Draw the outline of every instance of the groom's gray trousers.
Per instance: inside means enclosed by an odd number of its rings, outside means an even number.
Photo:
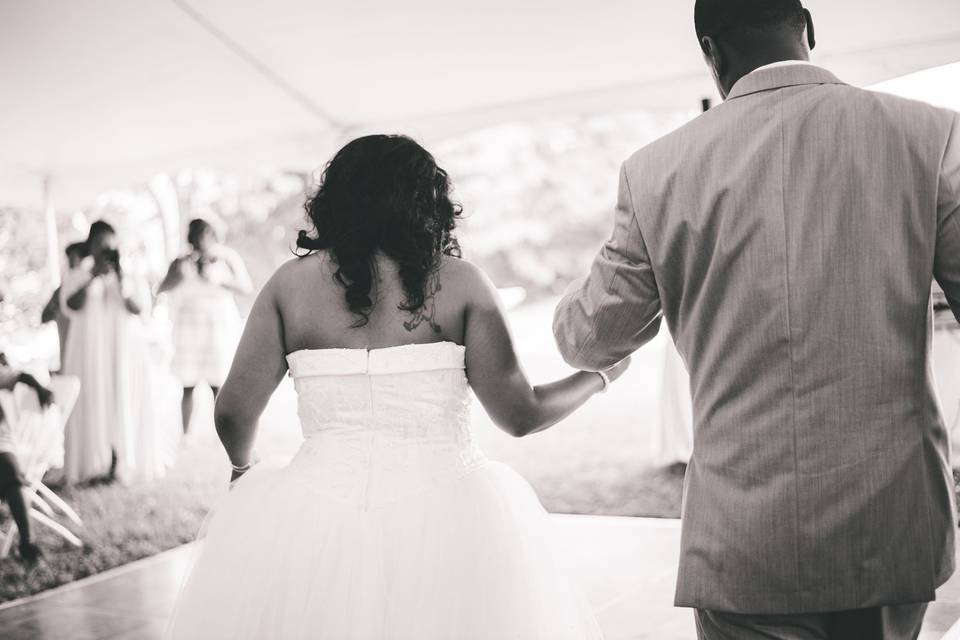
[[[810,614],[778,615],[759,615],[728,613],[699,609],[695,610],[698,639],[703,640],[914,640],[918,639],[927,603],[877,607],[847,611]]]

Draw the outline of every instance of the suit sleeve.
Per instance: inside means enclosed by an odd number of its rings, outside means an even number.
[[[954,114],[952,125],[942,162],[938,185],[937,214],[937,236],[934,261],[934,276],[944,293],[954,315],[960,322],[960,114]]]
[[[626,170],[621,167],[618,196],[612,235],[595,258],[588,276],[571,284],[555,311],[553,329],[560,352],[567,363],[581,370],[595,371],[610,367],[631,354],[655,336],[659,330],[661,315],[661,304],[652,266],[636,217]]]

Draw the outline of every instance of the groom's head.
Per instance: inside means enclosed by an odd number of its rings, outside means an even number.
[[[799,0],[695,0],[695,26],[699,44],[721,94],[725,97],[738,79],[760,66],[783,60],[807,60],[815,43],[812,18]]]

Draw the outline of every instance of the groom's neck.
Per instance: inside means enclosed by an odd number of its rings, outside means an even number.
[[[761,50],[748,55],[734,55],[730,57],[728,69],[724,79],[726,94],[743,77],[755,70],[766,65],[786,61],[809,61],[809,52],[801,47],[785,47],[775,49]]]

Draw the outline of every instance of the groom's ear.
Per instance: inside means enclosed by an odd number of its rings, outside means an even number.
[[[810,50],[812,51],[816,46],[815,29],[811,13],[808,9],[803,9],[806,23],[806,28],[807,42]]]
[[[706,61],[712,68],[717,78],[721,77],[725,71],[725,61],[715,39],[711,36],[704,36],[701,40],[701,47]]]

